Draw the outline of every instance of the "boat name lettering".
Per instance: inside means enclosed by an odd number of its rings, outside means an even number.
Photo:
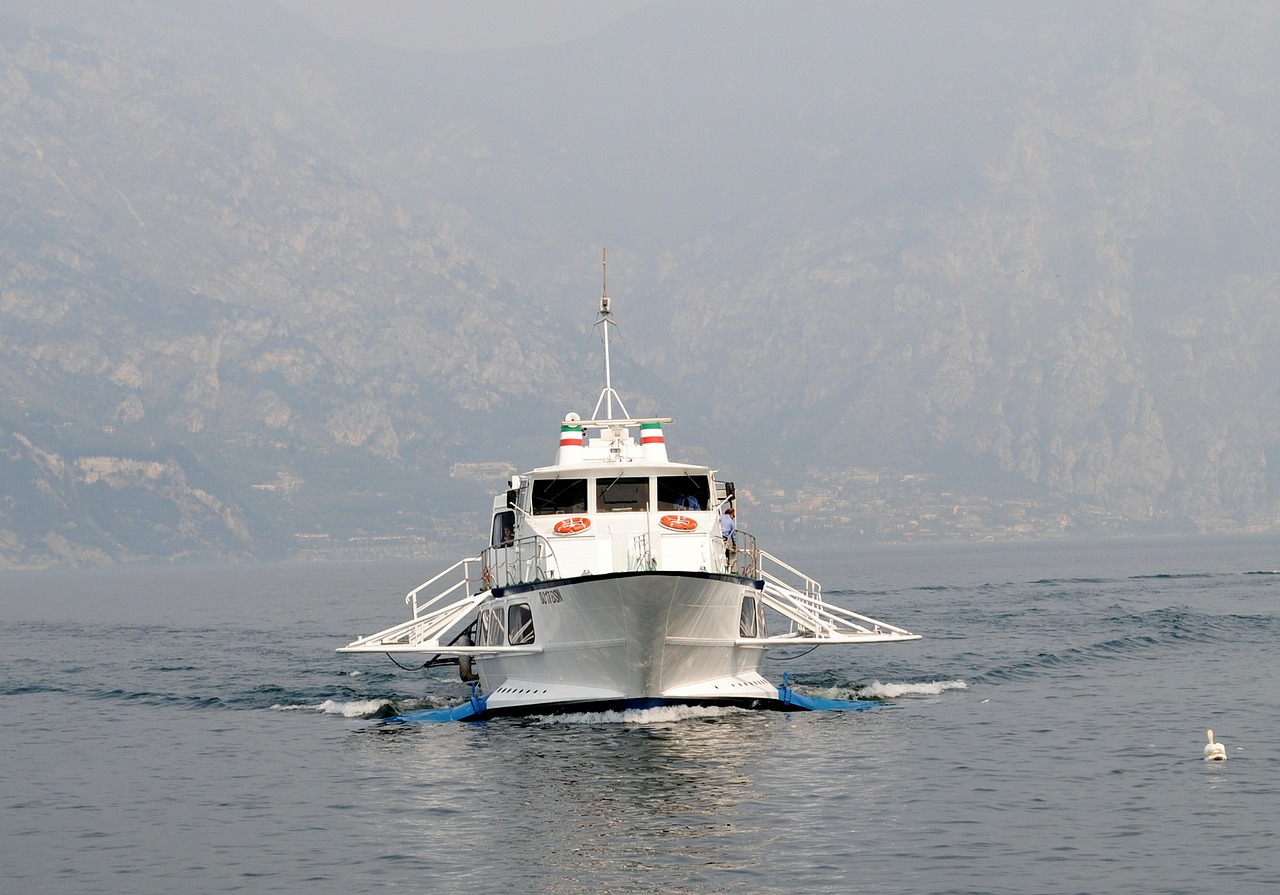
[[[539,593],[539,599],[542,604],[558,603],[563,602],[564,598],[559,589],[550,589]]]

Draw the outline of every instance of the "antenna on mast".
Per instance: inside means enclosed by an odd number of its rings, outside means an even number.
[[[610,311],[610,300],[607,294],[607,248],[602,248],[602,292],[600,313],[605,316],[609,315]]]
[[[613,404],[615,397],[624,418],[628,414],[620,398],[611,385],[611,371],[609,347],[609,327],[614,325],[611,316],[611,302],[607,292],[607,247],[602,252],[602,294],[597,325],[603,324],[604,364],[605,383],[592,416],[593,419],[599,419],[601,404],[605,406],[606,419],[614,419]]]

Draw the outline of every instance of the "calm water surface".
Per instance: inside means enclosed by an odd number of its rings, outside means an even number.
[[[829,599],[927,635],[921,643],[771,654],[765,673],[812,693],[877,699],[881,707],[848,715],[679,710],[414,726],[380,724],[379,712],[462,701],[457,675],[401,671],[381,656],[337,656],[333,648],[401,618],[400,595],[445,564],[400,564],[0,575],[0,890],[6,893],[367,892],[384,891],[607,893],[643,892],[1178,893],[1280,891],[1280,540],[1254,538],[857,549],[843,554],[790,552],[785,558],[824,581]],[[1229,748],[1227,763],[1201,761],[1206,726]]]

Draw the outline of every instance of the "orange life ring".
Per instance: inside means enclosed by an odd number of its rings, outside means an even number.
[[[685,515],[671,514],[662,516],[659,521],[662,526],[671,530],[684,532],[696,530],[698,526],[697,521]]]
[[[581,516],[570,516],[558,522],[554,525],[553,529],[556,534],[567,535],[577,534],[585,531],[590,528],[591,522],[589,518]]]

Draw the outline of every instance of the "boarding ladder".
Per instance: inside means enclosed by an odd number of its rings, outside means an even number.
[[[481,557],[470,557],[459,561],[408,593],[405,600],[412,608],[412,618],[377,633],[358,638],[338,652],[453,651],[444,649],[471,625],[476,607],[489,597],[489,589],[484,584]],[[423,600],[422,596],[449,576],[460,573],[460,577],[431,598]]]
[[[787,631],[763,638],[759,642],[770,644],[828,644],[858,642],[881,642],[915,640],[922,638],[902,628],[850,611],[827,602],[822,597],[821,584],[764,550],[755,549],[753,562],[757,576],[764,582],[761,598],[765,606],[783,616],[788,622]]]
[[[478,607],[491,596],[493,588],[546,579],[555,559],[543,538],[535,536],[518,540],[507,546],[486,549],[480,556],[462,559],[409,592],[404,599],[412,608],[412,618],[377,633],[360,637],[338,652],[432,652],[444,655],[493,654],[505,652],[531,652],[530,647],[477,646],[458,645],[457,640],[474,621]],[[434,597],[424,597],[438,587],[444,587]],[[451,584],[447,583],[454,574],[459,577]]]

